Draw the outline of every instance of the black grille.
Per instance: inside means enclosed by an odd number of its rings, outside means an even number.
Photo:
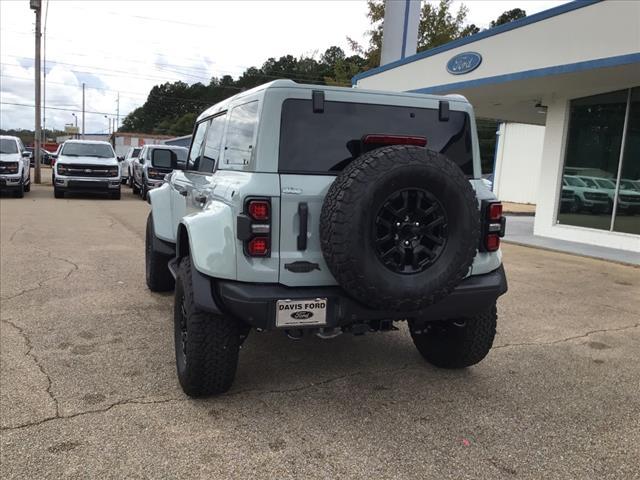
[[[585,192],[585,194],[584,195],[586,199],[598,201],[605,201],[609,198],[608,194],[604,193],[594,192]]]
[[[625,202],[632,203],[640,203],[640,195],[638,196],[630,195],[626,195],[622,194],[624,195],[620,195],[620,200]]]
[[[65,172],[60,174],[65,176],[86,177],[117,177],[119,172],[118,167],[107,167],[95,165],[74,165],[72,166],[66,165]]]

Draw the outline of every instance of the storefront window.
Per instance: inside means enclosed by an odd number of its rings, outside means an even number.
[[[640,87],[632,89],[629,110],[620,179],[620,183],[616,213],[613,230],[627,233],[640,234]]]
[[[572,100],[570,106],[568,136],[557,223],[606,230],[614,230],[640,234],[640,195],[638,195],[638,208],[632,207],[636,194],[626,189],[640,181],[640,119],[639,115],[640,89],[633,90],[629,115],[619,191],[617,187],[618,173],[630,90],[625,90]],[[616,199],[618,203],[614,210]]]

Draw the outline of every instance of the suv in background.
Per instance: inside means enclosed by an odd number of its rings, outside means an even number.
[[[123,183],[127,183],[130,188],[133,181],[132,168],[133,168],[132,164],[135,159],[137,159],[142,147],[130,147],[121,163],[121,175]]]
[[[576,213],[587,210],[593,213],[610,213],[611,204],[609,200],[609,196],[605,193],[589,186],[579,177],[571,175],[563,175],[563,198],[565,190],[564,186],[570,187],[573,193],[573,202],[569,211]]]
[[[102,141],[74,140],[67,140],[59,149],[58,156],[53,169],[54,198],[64,198],[64,194],[68,192],[89,193],[105,193],[114,199],[120,199],[121,194],[120,167],[114,151],[110,143]]]
[[[171,152],[175,155],[175,159],[179,168],[184,168],[188,151],[186,147],[163,145],[145,145],[142,149],[137,159],[132,160],[132,186],[134,195],[139,193],[143,200],[147,200],[147,195],[149,191],[162,185],[165,175],[172,172],[171,165],[163,161],[166,158],[172,157]],[[157,150],[162,150],[168,153],[157,155],[158,160],[154,160],[153,153]]]
[[[618,193],[618,199],[617,212],[621,213],[632,214],[640,211],[640,192],[633,190],[624,189],[624,185],[621,184]],[[597,189],[608,196],[609,204],[612,208],[615,197],[616,186],[615,179],[587,176],[580,176],[579,178],[583,180],[589,186]]]
[[[496,331],[496,299],[508,290],[499,243],[505,227],[501,204],[482,181],[478,139],[472,106],[461,96],[441,96],[295,84],[292,80],[279,80],[228,98],[202,113],[197,120],[185,170],[174,170],[165,183],[149,193],[151,208],[146,231],[146,282],[153,292],[174,289],[174,337],[178,378],[184,391],[193,397],[228,391],[235,376],[240,346],[251,330],[280,330],[296,340],[309,333],[328,339],[340,334],[398,330],[393,322],[408,320],[410,334],[420,354],[431,363],[442,368],[464,368],[479,362],[489,353]]]
[[[25,192],[29,192],[31,187],[30,172],[30,158],[29,153],[25,148],[20,138],[12,136],[0,136],[0,190],[13,192],[15,196],[22,198]]]

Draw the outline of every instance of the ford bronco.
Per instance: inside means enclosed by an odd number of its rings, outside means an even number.
[[[250,331],[282,330],[295,339],[311,333],[327,339],[339,334],[397,330],[393,323],[406,320],[416,349],[428,362],[443,368],[465,368],[482,360],[490,350],[496,330],[496,299],[508,290],[499,243],[506,227],[501,205],[481,180],[479,148],[472,106],[462,97],[399,93],[297,84],[289,80],[279,80],[239,94],[208,109],[197,118],[185,169],[180,169],[175,154],[171,159],[173,171],[162,186],[149,192],[151,208],[146,229],[146,282],[151,291],[175,290],[174,335],[178,379],[186,395],[200,396],[226,392],[234,382],[240,346]]]

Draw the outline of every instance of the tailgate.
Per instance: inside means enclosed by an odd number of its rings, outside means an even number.
[[[320,245],[319,230],[320,215],[324,199],[329,188],[335,179],[333,175],[304,175],[280,174],[281,191],[280,232],[280,283],[289,286],[321,286],[336,285],[336,281],[329,271],[323,258]],[[304,236],[305,224],[307,232]]]

